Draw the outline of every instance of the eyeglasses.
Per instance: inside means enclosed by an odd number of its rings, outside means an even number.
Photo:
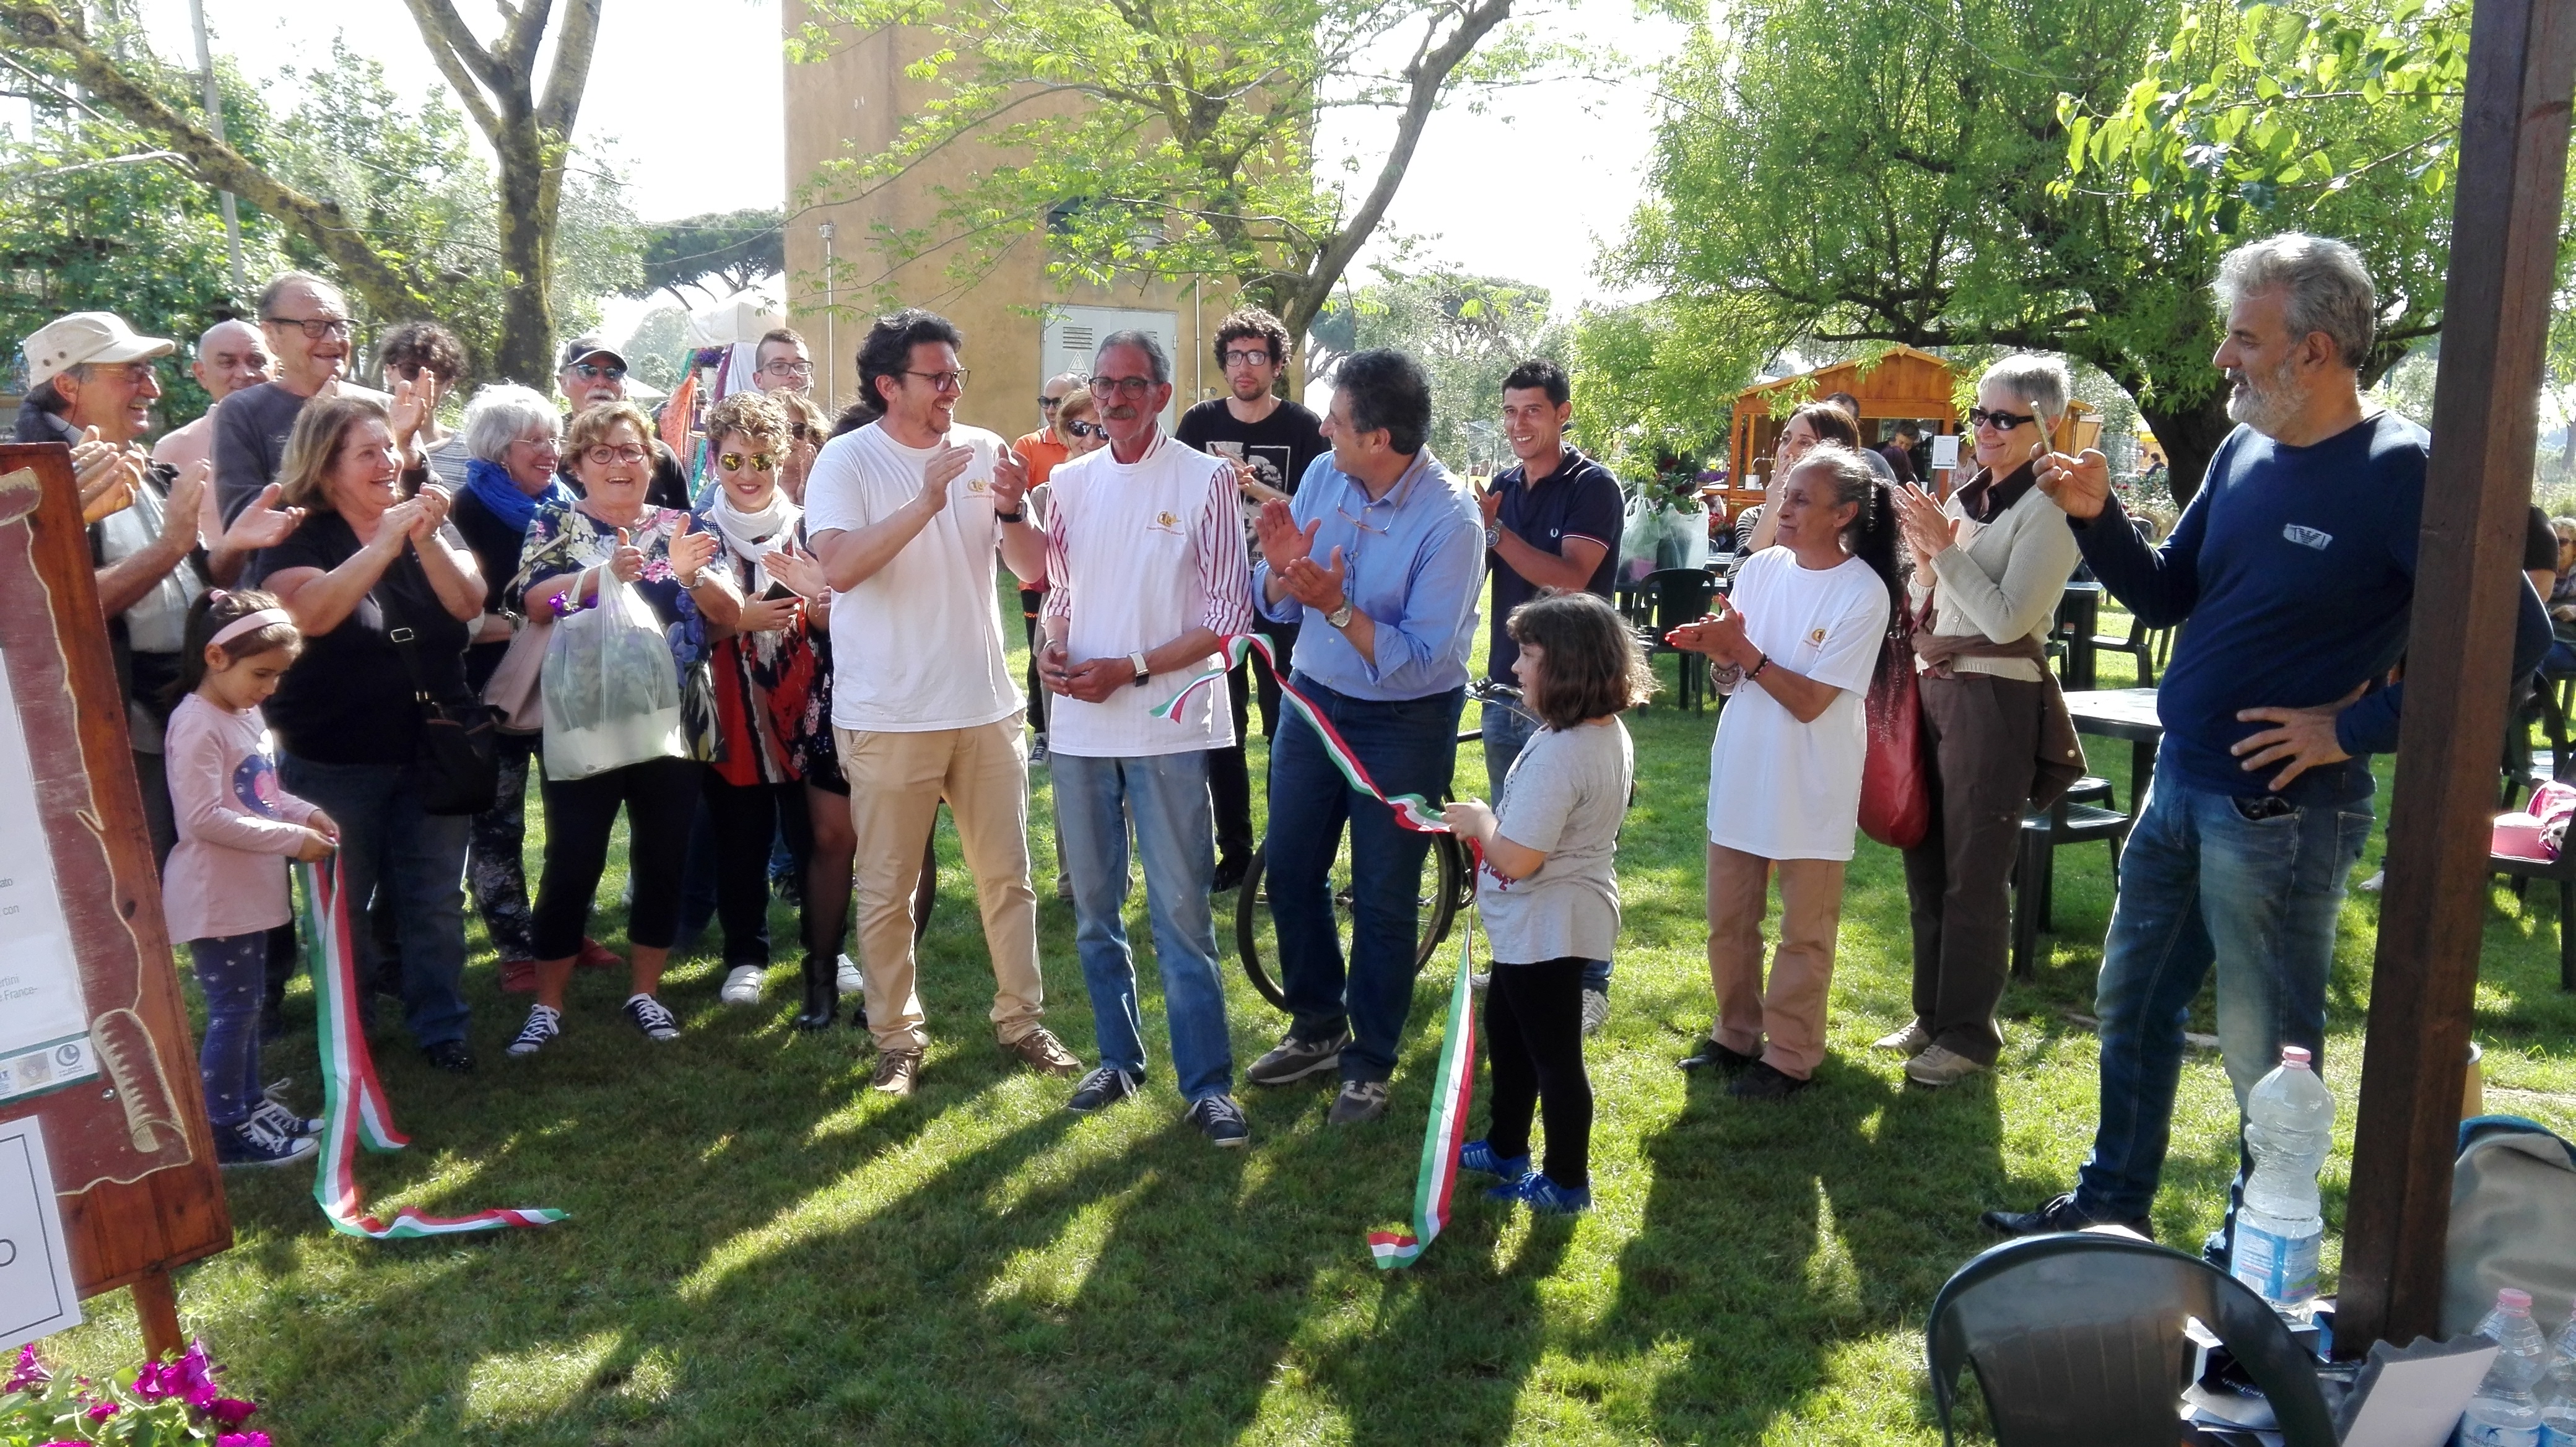
[[[810,379],[814,370],[811,362],[789,359],[774,359],[760,369],[778,376]]]
[[[126,364],[82,364],[76,369],[83,375],[103,379],[115,378],[139,386],[153,379],[156,374],[155,368],[148,361]]]
[[[953,371],[925,372],[906,370],[903,375],[923,378],[930,383],[935,392],[944,393],[963,392],[970,375],[969,369],[960,368]]]
[[[589,447],[583,455],[593,464],[604,466],[620,462],[632,464],[643,462],[650,454],[647,448],[639,446],[614,446],[602,444]]]
[[[739,470],[748,462],[754,470],[766,472],[774,468],[776,462],[770,453],[760,452],[747,455],[737,451],[729,451],[719,455],[718,460],[721,467],[728,471]]]
[[[2036,416],[2027,414],[2017,415],[2007,411],[1992,410],[1976,407],[1969,410],[1967,417],[1972,426],[1991,426],[2002,432],[2008,432],[2037,420]]]
[[[560,447],[560,439],[552,434],[541,438],[517,438],[512,441],[512,446],[525,446],[539,452],[558,452]]]
[[[271,316],[263,319],[265,324],[299,327],[310,340],[345,339],[352,335],[353,323],[346,318],[298,318]]]
[[[1079,420],[1063,423],[1065,431],[1078,438],[1106,437],[1105,428],[1096,423]]]
[[[1229,367],[1242,366],[1269,365],[1275,360],[1268,350],[1226,350],[1221,357],[1223,364]]]
[[[1134,400],[1142,398],[1156,383],[1152,378],[1131,376],[1122,378],[1095,376],[1088,381],[1088,388],[1095,397],[1105,400],[1114,396]]]
[[[626,374],[626,368],[621,365],[610,364],[606,365],[581,362],[573,365],[570,370],[586,380],[599,380],[620,381]]]
[[[1041,395],[1038,399],[1038,404],[1043,411],[1051,412],[1057,409],[1061,404],[1062,398]]]

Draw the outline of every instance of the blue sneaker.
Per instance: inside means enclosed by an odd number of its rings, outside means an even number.
[[[1531,1172],[1531,1159],[1528,1155],[1506,1158],[1496,1156],[1486,1140],[1479,1139],[1465,1143],[1461,1148],[1459,1163],[1462,1169],[1497,1178],[1506,1182],[1518,1182]]]
[[[1591,1198],[1588,1188],[1566,1189],[1540,1173],[1532,1173],[1515,1182],[1486,1191],[1487,1199],[1505,1202],[1517,1201],[1527,1205],[1534,1213],[1561,1215],[1577,1214],[1590,1210]]]

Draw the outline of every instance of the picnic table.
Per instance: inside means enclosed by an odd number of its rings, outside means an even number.
[[[2077,733],[2130,741],[2132,748],[2131,788],[2128,811],[2134,819],[2151,781],[2155,755],[2163,730],[2157,711],[2157,690],[2151,687],[2103,690],[2069,690],[2063,695]]]

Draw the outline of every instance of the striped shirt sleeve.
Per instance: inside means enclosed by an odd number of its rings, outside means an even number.
[[[1053,490],[1044,517],[1046,543],[1044,559],[1048,588],[1040,609],[1042,618],[1070,620],[1073,592],[1066,543],[1067,496],[1060,490]]]
[[[1234,472],[1221,461],[1212,468],[1208,480],[1208,496],[1197,528],[1197,550],[1206,612],[1200,622],[1223,637],[1250,632],[1253,620],[1249,569]]]

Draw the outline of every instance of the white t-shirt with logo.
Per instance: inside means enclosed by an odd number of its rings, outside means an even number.
[[[1249,567],[1237,518],[1235,477],[1227,463],[1161,436],[1135,464],[1121,464],[1107,447],[1058,465],[1049,476],[1047,618],[1065,618],[1068,657],[1076,661],[1149,652],[1200,625],[1226,636],[1251,631]],[[1214,652],[1179,669],[1153,676],[1145,687],[1122,686],[1097,703],[1057,694],[1048,699],[1049,750],[1074,757],[1142,757],[1229,747],[1235,738],[1222,680],[1200,688],[1176,720],[1152,716],[1220,657]]]
[[[1779,667],[1842,690],[1815,720],[1802,724],[1756,680],[1739,685],[1722,712],[1712,747],[1707,826],[1710,842],[1769,859],[1849,860],[1853,855],[1867,735],[1864,695],[1870,683],[1892,610],[1887,586],[1867,564],[1854,557],[1823,571],[1802,568],[1788,548],[1777,545],[1747,559],[1736,576],[1728,604],[1743,613],[1749,641]]]
[[[1001,524],[995,522],[991,476],[1003,439],[986,430],[956,425],[939,448],[906,447],[873,423],[826,444],[809,473],[805,505],[807,535],[856,530],[887,520],[920,493],[927,464],[949,445],[971,446],[975,460],[949,484],[947,504],[881,569],[851,590],[835,592],[831,609],[833,724],[854,731],[923,732],[980,726],[1012,717],[1025,703],[1010,676],[1001,629],[995,571]]]

